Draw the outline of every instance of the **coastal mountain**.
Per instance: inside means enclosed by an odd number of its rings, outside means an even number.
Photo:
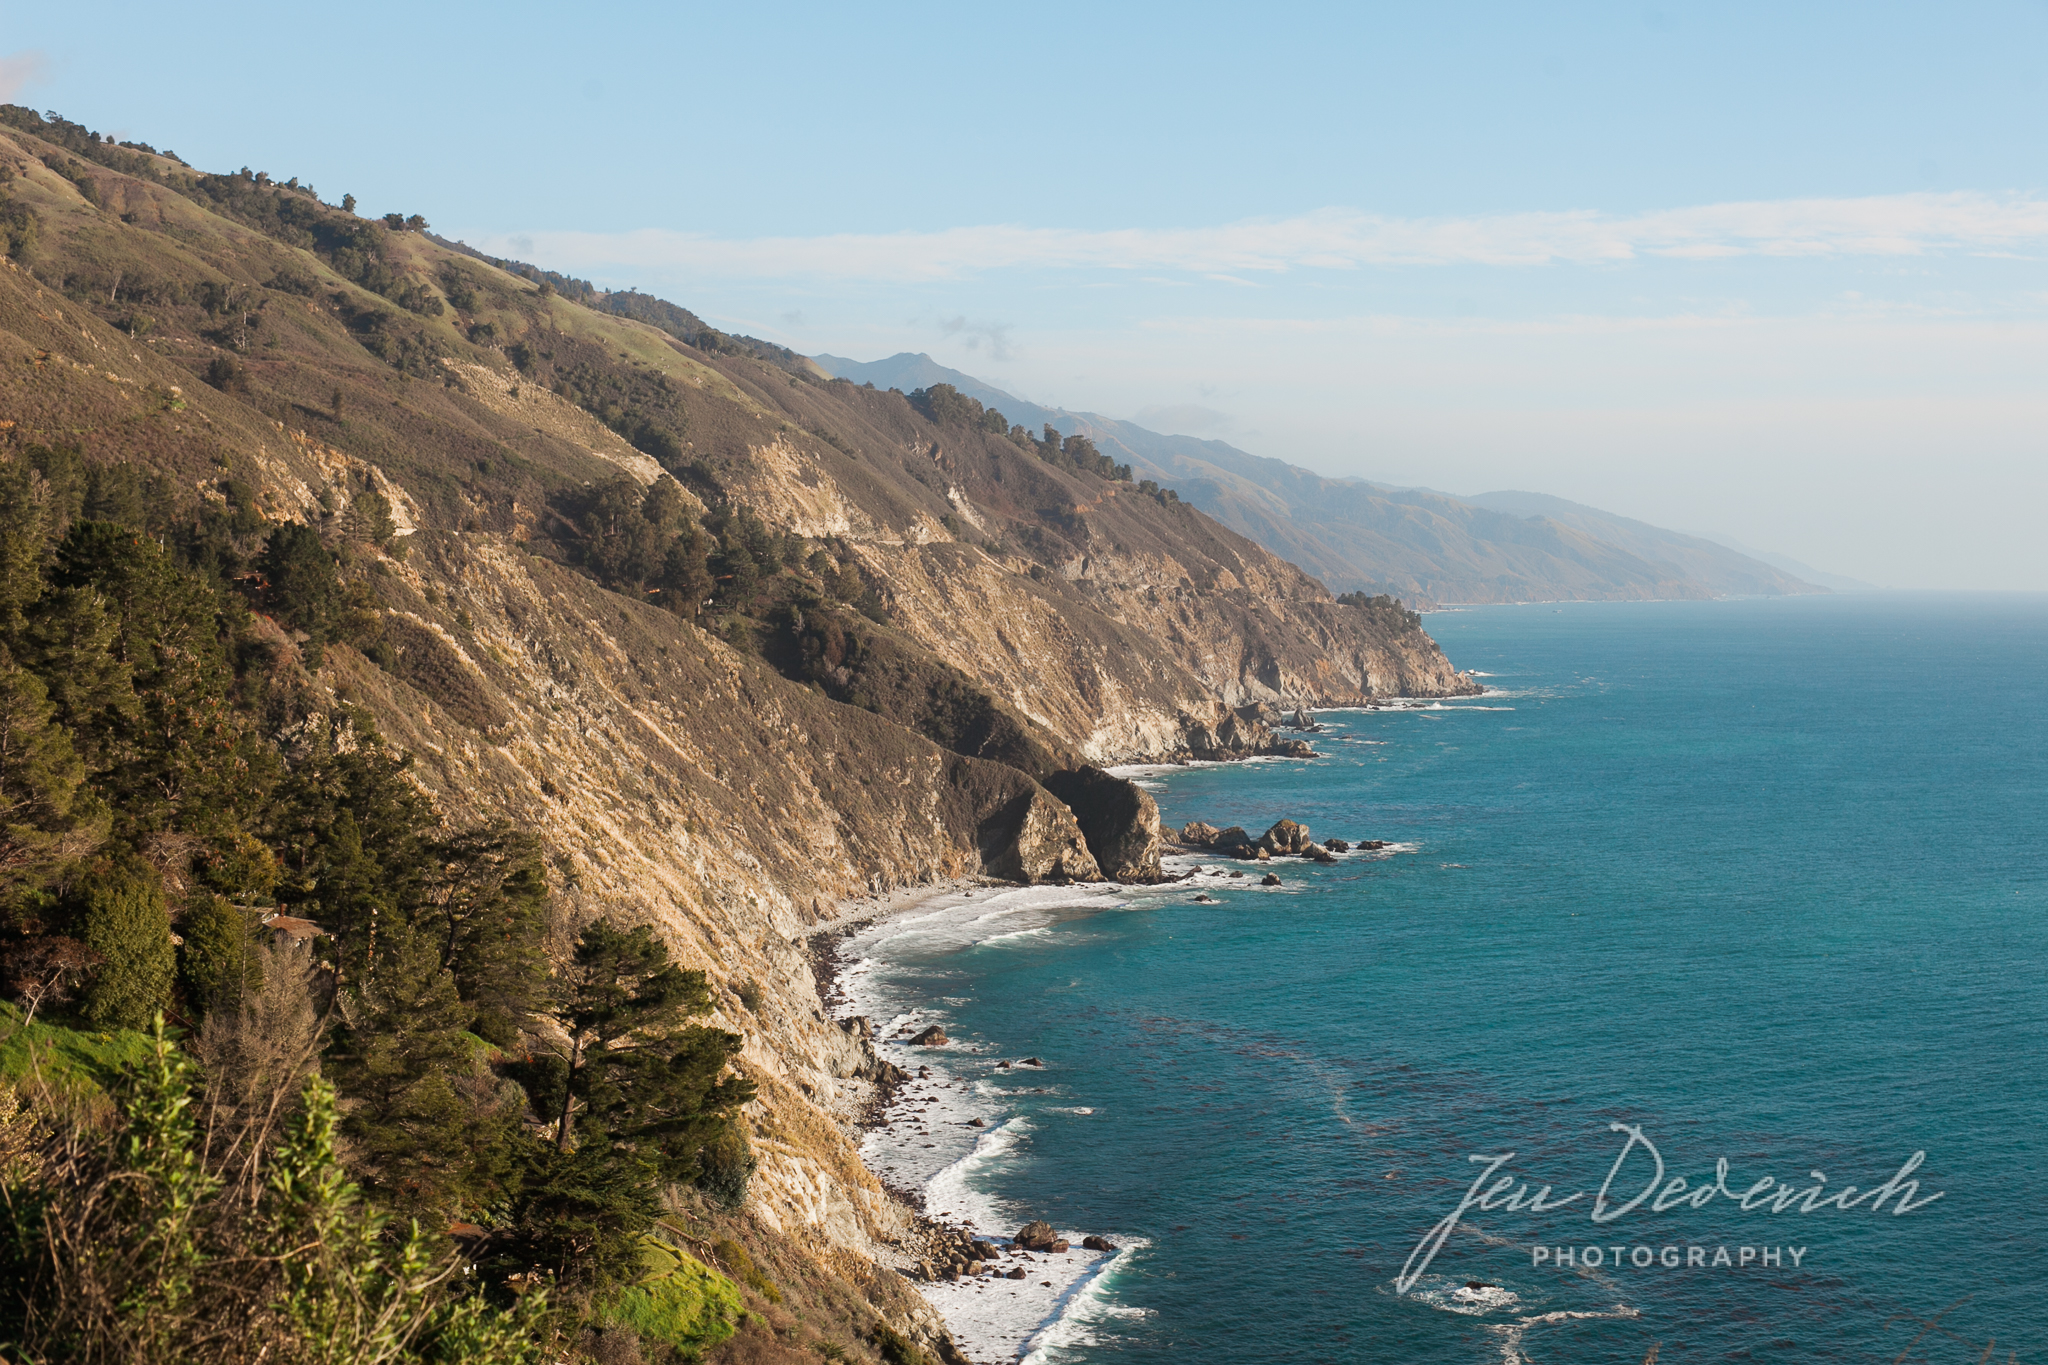
[[[1688,580],[1708,586],[1717,595],[1746,596],[1779,596],[1813,592],[1826,586],[1710,539],[1675,532],[1553,496],[1529,492],[1503,491],[1472,495],[1459,500],[1474,506],[1529,519],[1543,518],[1581,532],[1650,562],[1677,566]]]
[[[0,556],[7,726],[34,757],[11,765],[0,966],[41,993],[38,1028],[134,1028],[159,1009],[204,1030],[259,1016],[287,977],[250,976],[240,938],[263,925],[321,943],[340,1020],[318,1065],[336,1081],[352,1179],[465,1247],[500,1311],[544,1278],[580,1360],[620,1332],[694,1354],[726,1338],[747,1361],[816,1360],[791,1312],[851,1361],[957,1359],[943,1324],[904,1282],[930,1229],[859,1164],[857,1122],[891,1078],[864,1032],[826,1017],[811,950],[849,901],[962,877],[1029,882],[1158,877],[1159,821],[1149,795],[1103,770],[1112,763],[1306,752],[1272,727],[1291,708],[1477,692],[1397,601],[1346,595],[1136,472],[1084,433],[1036,434],[953,391],[867,388],[774,345],[716,332],[680,306],[478,254],[433,236],[423,215],[365,219],[291,178],[199,172],[175,157],[12,106],[0,108]],[[124,947],[100,951],[115,905]],[[688,1042],[651,1071],[628,1061]],[[480,932],[477,969],[454,946]]]
[[[1080,433],[1225,524],[1312,573],[1336,590],[1392,594],[1416,604],[1572,600],[1684,599],[1731,595],[1784,595],[1825,590],[1790,573],[1722,545],[1545,495],[1502,492],[1462,498],[1425,489],[1400,489],[1353,479],[1333,480],[1276,459],[1255,456],[1221,441],[1162,434],[1125,421],[1033,405],[919,354],[905,353],[866,364],[823,354],[812,359],[831,374],[909,391],[944,382],[1026,424]]]

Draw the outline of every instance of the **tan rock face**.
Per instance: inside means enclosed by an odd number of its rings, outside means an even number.
[[[818,507],[833,506],[832,531],[884,595],[891,625],[1096,764],[1191,753],[1257,752],[1262,746],[1226,708],[1254,705],[1336,705],[1395,695],[1460,695],[1479,689],[1450,665],[1413,615],[1396,608],[1341,605],[1315,580],[1183,504],[1149,496],[1133,486],[1055,469],[1006,438],[978,430],[933,428],[903,398],[839,383],[768,386],[764,395],[788,406],[801,427],[721,456],[718,477],[751,504],[774,507],[794,525],[820,525]],[[832,430],[836,444],[811,439],[807,429]]]
[[[1023,882],[1056,882],[1100,880],[1104,875],[1090,852],[1072,810],[1042,789],[1035,789],[1019,795],[981,825],[985,863],[991,875]]]
[[[867,712],[821,699],[671,614],[627,601],[492,537],[423,533],[404,563],[387,563],[393,620],[406,621],[410,651],[433,641],[435,667],[384,672],[344,648],[332,651],[337,692],[370,712],[388,741],[415,754],[417,777],[457,819],[501,814],[538,830],[549,850],[559,911],[574,920],[603,914],[661,926],[683,965],[706,971],[726,1003],[713,1021],[748,1037],[742,1064],[761,1089],[751,1117],[761,1167],[754,1190],[760,1213],[776,1227],[816,1230],[838,1245],[879,1254],[908,1224],[860,1164],[846,1123],[877,1072],[871,1044],[823,1016],[804,941],[846,899],[963,875],[1070,881],[1100,876],[1070,810],[1014,769],[949,753]],[[765,986],[761,1012],[743,1011],[728,988],[750,978]]]
[[[227,282],[267,311],[245,393],[219,392],[194,376],[218,350],[198,309],[170,307],[145,339],[0,262],[0,406],[12,441],[59,441],[89,431],[91,461],[134,461],[189,499],[247,498],[264,516],[304,521],[353,554],[384,605],[388,667],[335,646],[321,675],[341,714],[366,712],[452,819],[504,816],[542,837],[558,914],[571,924],[602,914],[659,926],[682,964],[705,971],[760,1096],[748,1111],[760,1167],[750,1199],[762,1224],[863,1266],[898,1264],[907,1215],[859,1163],[852,1120],[882,1074],[868,1036],[825,1017],[805,940],[849,901],[960,877],[1068,880],[1156,875],[1160,832],[1151,798],[1087,765],[1167,755],[1240,756],[1283,746],[1259,719],[1259,706],[1473,691],[1406,612],[1337,605],[1316,581],[1170,498],[1050,466],[1002,434],[930,424],[901,396],[790,373],[761,358],[703,354],[650,327],[596,312],[406,233],[406,268],[423,289],[457,265],[480,281],[477,306],[414,315],[348,282],[306,251],[223,219],[168,186],[94,172],[103,194],[137,219],[121,223],[36,166],[41,143],[0,131],[0,152],[31,168],[10,191],[43,216],[38,268],[97,279],[115,245],[181,291]],[[581,354],[660,374],[688,407],[665,459],[701,500],[730,497],[858,570],[904,648],[945,667],[903,670],[901,707],[842,705],[683,621],[527,552],[560,527],[562,499],[589,482],[658,477],[655,463],[581,406],[522,379],[503,348],[518,337],[573,336]],[[965,679],[1000,702],[971,744],[933,724]],[[399,559],[352,539],[346,508],[365,491],[389,502]],[[347,320],[385,314],[431,364],[385,364]],[[281,292],[267,283],[299,272],[314,292]],[[742,1008],[736,989],[760,984],[759,1009]]]

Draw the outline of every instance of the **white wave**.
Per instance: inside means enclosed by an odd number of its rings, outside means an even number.
[[[1521,1307],[1522,1301],[1518,1294],[1502,1286],[1465,1281],[1447,1275],[1424,1275],[1409,1291],[1408,1297],[1438,1310],[1471,1316],[1478,1316]]]
[[[1629,1319],[1641,1316],[1639,1311],[1625,1304],[1618,1304],[1610,1311],[1556,1311],[1528,1316],[1511,1323],[1487,1323],[1483,1327],[1499,1336],[1501,1348],[1500,1365],[1533,1365],[1521,1348],[1528,1329],[1536,1326],[1584,1319]]]
[[[1056,1303],[1056,1312],[1023,1344],[1021,1365],[1047,1365],[1056,1353],[1063,1354],[1077,1348],[1107,1345],[1105,1328],[1115,1322],[1151,1316],[1151,1310],[1120,1304],[1110,1297],[1109,1282],[1126,1259],[1150,1244],[1139,1238],[1121,1246],[1118,1251],[1104,1255],[1069,1286]]]
[[[958,1050],[908,1047],[906,1032],[948,1020],[912,974],[890,969],[905,954],[934,955],[1051,932],[1062,918],[1125,906],[1134,888],[1100,884],[1075,887],[1000,888],[943,894],[855,934],[842,947],[837,1013],[889,1020],[877,1033],[876,1051],[913,1075],[860,1145],[863,1162],[894,1187],[921,1191],[925,1213],[1001,1242],[1037,1213],[993,1193],[1005,1167],[1030,1140],[1033,1125],[1022,1115],[1003,1116],[1013,1094],[1060,1092],[1044,1086],[1006,1089],[1040,1077],[1037,1067],[998,1068],[996,1059],[974,1055],[971,1041]],[[1028,1271],[1020,1281],[986,1276],[919,1284],[920,1293],[941,1313],[962,1348],[975,1360],[1045,1360],[1044,1352],[1096,1341],[1104,1325],[1140,1312],[1110,1301],[1101,1283],[1107,1269],[1132,1251],[1098,1252],[1080,1248],[1083,1232],[1063,1232],[1071,1247],[1064,1253],[1009,1253],[1003,1262]],[[1093,1106],[1068,1106],[1056,1112],[1092,1115]],[[940,1004],[970,1003],[941,997]]]

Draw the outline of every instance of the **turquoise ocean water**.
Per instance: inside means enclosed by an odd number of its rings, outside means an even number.
[[[1326,713],[1321,761],[1181,769],[1149,778],[1166,819],[1262,828],[1285,815],[1324,835],[1391,840],[1410,851],[1330,865],[1280,864],[1284,885],[1119,898],[1117,906],[1040,913],[1031,931],[893,939],[868,969],[875,999],[924,1003],[976,1052],[947,1063],[969,1079],[1028,1052],[1048,1063],[1036,1086],[990,1087],[1008,1138],[952,1173],[1000,1208],[1135,1243],[1037,1345],[1044,1360],[1536,1362],[1713,1361],[1956,1361],[2048,1359],[2048,657],[2048,598],[1878,597],[1475,609],[1426,618],[1455,664],[1484,672],[1493,695],[1433,710]],[[1625,1142],[1610,1124],[1636,1125],[1675,1176],[1744,1193],[1766,1176],[1805,1191],[1879,1186],[1918,1151],[1918,1209],[1740,1209],[1726,1197],[1592,1223],[1586,1209]],[[1582,1199],[1554,1211],[1469,1210],[1410,1293],[1395,1292],[1404,1261],[1478,1174],[1468,1156],[1512,1154],[1500,1173]],[[1639,1147],[1611,1187],[1624,1203],[1653,1173]],[[1777,1264],[1713,1265],[1721,1247],[1780,1248]],[[1531,1263],[1536,1246],[1575,1249],[1573,1266]]]

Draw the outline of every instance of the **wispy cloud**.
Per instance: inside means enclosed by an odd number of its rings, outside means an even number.
[[[1619,216],[1589,211],[1515,213],[1453,218],[1396,218],[1345,209],[1187,229],[1086,230],[998,225],[960,227],[934,232],[732,239],[653,229],[614,234],[544,232],[485,238],[485,249],[531,254],[586,270],[649,269],[712,278],[814,278],[908,282],[944,280],[1003,270],[1167,271],[1218,278],[1303,270],[1348,270],[1371,266],[1610,264],[1657,258],[1915,256],[1951,253],[2029,253],[2048,248],[2048,199],[2035,194],[1919,193],[1857,198],[1734,202]]]
[[[24,50],[0,58],[0,103],[12,103],[23,90],[42,79],[48,69],[48,62],[43,53],[33,50]]]
[[[940,320],[941,332],[950,337],[960,337],[969,351],[979,351],[985,343],[990,358],[997,361],[1006,361],[1013,358],[1014,352],[1011,340],[1012,325],[1007,323],[970,322],[964,315]]]

